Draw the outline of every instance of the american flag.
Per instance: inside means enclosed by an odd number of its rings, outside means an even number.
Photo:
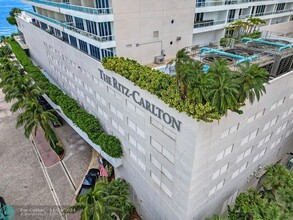
[[[106,170],[103,165],[102,159],[100,158],[98,159],[99,163],[100,175],[102,177],[107,177],[108,175],[107,171]]]

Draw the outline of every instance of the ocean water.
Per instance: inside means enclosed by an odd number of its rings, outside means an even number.
[[[18,8],[26,10],[31,10],[31,6],[29,5],[24,4],[19,0],[0,0],[0,36],[9,36],[13,33],[17,32],[17,29],[15,25],[10,25],[7,21],[6,19],[9,15],[10,10],[15,7]]]

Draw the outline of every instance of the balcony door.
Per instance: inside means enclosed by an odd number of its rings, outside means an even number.
[[[109,1],[107,0],[96,0],[96,4],[97,8],[109,8]]]

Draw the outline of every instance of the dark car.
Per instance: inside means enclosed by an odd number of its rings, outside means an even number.
[[[87,192],[94,187],[96,181],[99,177],[100,174],[99,169],[93,169],[95,168],[91,169],[90,169],[84,179],[80,190],[79,193],[79,195],[86,195]]]

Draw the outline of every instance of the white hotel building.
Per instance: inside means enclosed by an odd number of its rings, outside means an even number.
[[[115,176],[124,178],[131,186],[131,197],[143,219],[161,220],[199,220],[216,213],[224,212],[227,205],[232,203],[241,191],[257,185],[266,165],[278,162],[287,163],[293,144],[293,64],[289,62],[287,71],[281,75],[272,79],[267,87],[267,93],[257,103],[243,107],[244,114],[229,113],[219,121],[211,123],[199,122],[169,106],[155,96],[137,86],[120,75],[104,69],[99,61],[104,57],[117,55],[137,60],[142,64],[152,64],[156,56],[166,55],[165,59],[173,58],[178,50],[187,46],[208,44],[217,40],[224,35],[224,27],[231,21],[247,15],[258,15],[269,24],[284,22],[292,27],[292,1],[222,1],[160,0],[66,0],[61,1],[23,0],[34,7],[34,12],[24,12],[17,17],[18,29],[23,35],[31,57],[61,89],[76,100],[89,112],[97,117],[107,132],[118,137],[122,143],[124,155],[122,159],[113,159],[100,150],[99,146],[93,145],[115,168]],[[137,103],[137,98],[142,98],[156,108],[156,112],[147,110]],[[128,97],[113,86],[113,80],[127,88],[132,95]],[[111,78],[111,83],[105,81],[105,76]],[[83,137],[88,140],[86,136],[80,131]]]

